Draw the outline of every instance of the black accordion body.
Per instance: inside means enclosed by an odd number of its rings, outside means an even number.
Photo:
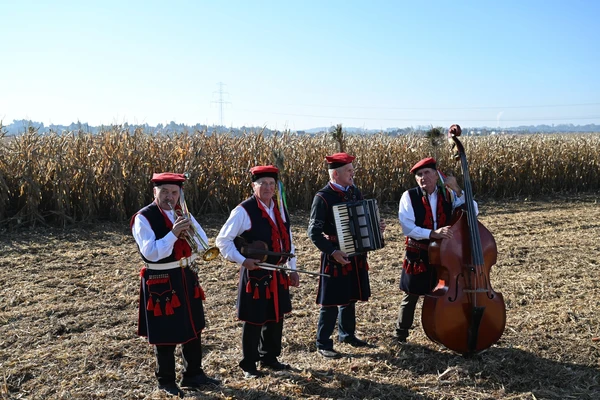
[[[351,256],[384,247],[384,241],[380,229],[380,216],[376,199],[368,199],[355,202],[337,204],[332,207],[340,250]]]

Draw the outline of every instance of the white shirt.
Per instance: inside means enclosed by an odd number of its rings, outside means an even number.
[[[165,258],[171,255],[174,245],[178,238],[171,231],[161,239],[157,240],[149,222],[143,215],[137,214],[134,219],[134,223],[132,227],[132,233],[139,247],[141,254],[148,260],[154,262]],[[190,215],[193,224],[196,230],[203,240],[208,244],[208,237],[198,222]],[[176,220],[176,216],[174,210],[162,210],[173,224]],[[195,238],[199,248],[203,248],[202,247]]]
[[[241,205],[237,205],[232,211],[228,219],[221,229],[215,241],[215,243],[224,258],[240,265],[247,259],[238,251],[234,244],[234,239],[241,234],[251,228],[251,222],[250,217],[245,209]],[[261,201],[257,199],[262,204],[272,221],[276,223],[276,219],[274,211],[275,202],[272,200],[270,208]],[[296,270],[296,257],[289,258],[286,264],[288,268]],[[292,241],[291,231],[290,238],[291,249],[290,253],[295,254],[295,247]]]
[[[405,191],[402,196],[399,205],[399,210],[398,214],[403,233],[404,235],[417,240],[429,239],[432,230],[426,228],[418,227],[415,222],[415,216],[414,211],[410,197],[409,192]],[[437,203],[438,189],[436,188],[434,192],[428,196],[428,200],[431,207],[434,223],[434,230],[438,229],[437,222]],[[458,197],[455,193],[454,200],[452,205],[453,209],[459,207],[465,203],[465,196]],[[478,216],[478,205],[474,200],[473,202],[475,213]]]

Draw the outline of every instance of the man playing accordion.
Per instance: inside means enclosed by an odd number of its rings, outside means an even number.
[[[321,273],[329,275],[320,277],[318,288],[317,302],[321,307],[317,330],[316,345],[319,353],[325,358],[338,358],[339,354],[333,347],[331,336],[338,320],[338,340],[356,347],[363,347],[369,344],[355,336],[356,327],[355,308],[356,301],[368,301],[371,294],[366,252],[349,256],[340,249],[332,207],[337,204],[357,201],[363,199],[361,192],[354,184],[354,167],[352,161],[356,158],[345,153],[337,153],[326,157],[330,179],[327,185],[318,191],[313,200],[307,235],[321,252]],[[381,222],[382,230],[386,226]]]

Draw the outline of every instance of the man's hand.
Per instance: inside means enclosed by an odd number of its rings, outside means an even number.
[[[190,220],[183,217],[179,216],[173,225],[172,232],[173,232],[175,236],[179,238],[181,234],[187,230],[190,226],[191,222]]]
[[[446,187],[452,190],[459,195],[461,194],[462,190],[458,184],[456,178],[453,176],[446,176],[444,179],[444,183]]]
[[[290,272],[289,276],[290,280],[290,285],[296,287],[298,287],[300,283],[299,274],[296,272]]]
[[[261,260],[256,259],[246,258],[243,263],[242,266],[243,266],[250,271],[255,270],[260,268],[260,266],[255,264],[261,262]]]
[[[342,250],[335,250],[331,255],[332,258],[338,263],[344,265],[349,264],[350,262],[346,253],[341,251]]]
[[[450,226],[446,226],[431,232],[430,237],[432,239],[449,239],[453,237],[453,233]]]

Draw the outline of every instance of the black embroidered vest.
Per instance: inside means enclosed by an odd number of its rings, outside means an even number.
[[[249,243],[258,240],[267,243],[269,250],[273,251],[272,235],[271,226],[268,219],[264,217],[261,210],[258,205],[258,201],[254,195],[240,204],[245,209],[249,216],[251,221],[251,226],[250,230],[244,232],[240,235]],[[273,264],[282,264],[280,257],[274,256],[268,256],[265,262]],[[290,236],[290,221],[286,210],[285,212],[286,219],[285,226]],[[286,252],[290,249],[282,249],[282,252]],[[278,207],[276,203],[274,207]],[[277,226],[277,222],[275,221],[275,225]]]
[[[170,229],[166,225],[164,217],[157,204],[153,202],[139,211],[138,214],[140,214],[148,220],[152,229],[155,234],[157,240],[161,239],[169,233]],[[176,261],[175,256],[173,252],[167,257],[157,261],[149,261],[139,252],[144,262],[149,263],[161,264]]]
[[[424,193],[420,187],[416,187],[409,190],[410,199],[414,212],[415,220],[415,224],[419,227],[424,227],[424,223],[426,212],[425,207],[422,200]],[[451,219],[452,211],[452,204],[449,203],[442,197],[442,202],[443,212],[446,217],[446,221],[449,223]],[[429,240],[422,240],[418,242],[429,243]],[[438,196],[442,196],[444,195],[438,189]]]

